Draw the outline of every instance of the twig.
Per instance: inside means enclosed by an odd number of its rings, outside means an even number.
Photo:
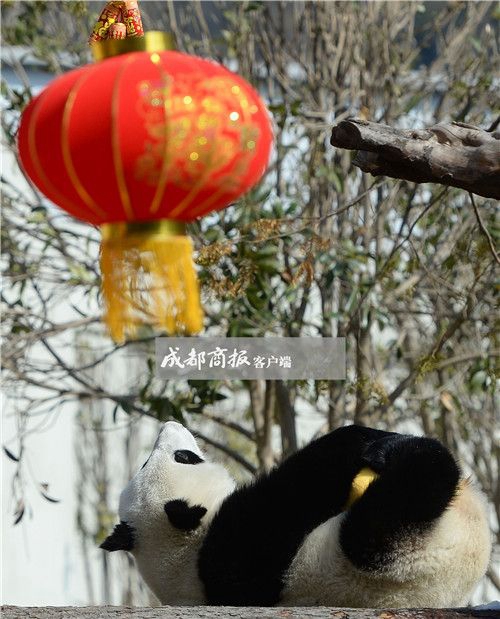
[[[487,228],[482,219],[479,211],[476,204],[473,196],[471,192],[469,192],[470,199],[480,228],[487,240],[492,254],[497,264],[500,264],[500,259],[498,254],[497,254],[493,240]]]
[[[198,430],[191,429],[193,435],[208,444],[223,452],[237,462],[244,468],[254,476],[257,472],[257,468],[249,462],[242,456],[237,452],[231,449],[222,443],[202,433]]]

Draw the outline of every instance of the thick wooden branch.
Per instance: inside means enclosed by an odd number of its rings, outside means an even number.
[[[2,619],[147,619],[289,619],[456,619],[477,618],[492,619],[498,617],[498,611],[473,609],[360,609],[313,607],[290,608],[286,607],[247,608],[243,607],[211,607],[207,606],[189,607],[177,607],[165,606],[153,608],[107,606],[85,607],[26,607],[2,606]]]
[[[336,147],[358,151],[353,162],[360,169],[375,176],[383,175],[419,183],[430,182],[461,188],[484,197],[500,199],[500,131],[489,132],[463,123],[453,123],[439,124],[423,130],[403,130],[364,120],[351,118],[341,122],[332,129],[331,144]]]

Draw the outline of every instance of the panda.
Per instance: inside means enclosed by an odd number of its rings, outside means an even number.
[[[462,475],[453,457],[438,440],[386,432],[356,425],[342,427],[310,443],[268,473],[239,488],[223,466],[206,459],[189,430],[174,421],[163,425],[149,458],[125,488],[119,502],[120,522],[100,547],[108,551],[124,550],[133,554],[140,573],[162,604],[177,605],[382,607],[451,607],[465,604],[476,584],[487,571],[491,547],[486,505],[482,495]],[[353,503],[348,500],[354,479],[365,466],[376,474],[364,493]]]

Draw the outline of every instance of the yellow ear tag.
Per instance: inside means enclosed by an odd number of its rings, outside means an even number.
[[[353,481],[348,499],[346,504],[343,510],[350,508],[354,502],[360,499],[368,487],[374,480],[378,478],[378,474],[366,467],[365,467],[357,474]]]

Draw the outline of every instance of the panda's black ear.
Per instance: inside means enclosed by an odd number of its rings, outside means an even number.
[[[207,510],[206,508],[199,505],[191,506],[183,499],[178,499],[165,502],[164,509],[170,522],[175,527],[184,531],[191,531],[197,528],[200,524],[201,518],[206,514]]]
[[[115,526],[113,531],[104,541],[99,547],[103,549],[112,552],[112,551],[121,550],[132,551],[134,544],[134,529],[127,523],[122,521]]]

